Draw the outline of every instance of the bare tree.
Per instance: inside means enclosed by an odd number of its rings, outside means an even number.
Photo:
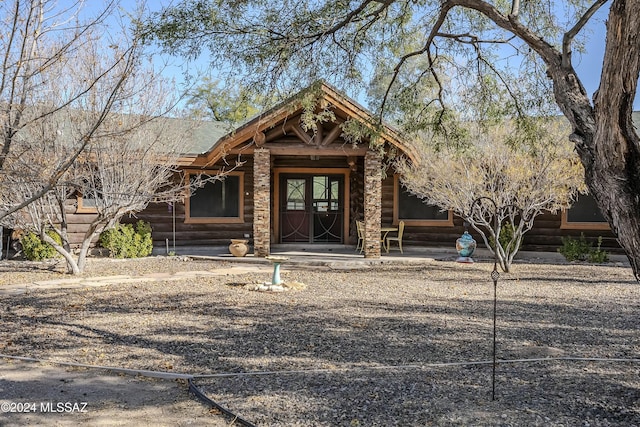
[[[32,61],[30,67],[39,70],[24,77],[25,69],[16,69],[9,86],[20,87],[22,96],[15,100],[9,87],[3,114],[5,135],[0,175],[0,224],[35,232],[44,241],[51,244],[66,260],[69,271],[76,274],[84,270],[89,249],[98,234],[124,216],[142,210],[152,201],[176,201],[184,195],[186,185],[200,185],[200,180],[184,184],[176,173],[180,155],[189,150],[188,143],[196,122],[162,117],[174,108],[178,100],[176,88],[155,71],[135,38],[123,26],[110,38],[98,31],[100,20],[81,25],[72,14],[63,24],[57,21],[76,9],[55,10],[56,2],[35,1],[15,2],[15,21],[40,19],[49,31],[60,30],[60,35],[50,40],[43,37],[31,42],[32,56],[17,57],[16,61]],[[79,192],[87,200],[93,200],[96,212],[83,237],[78,257],[73,254],[66,230],[69,196]],[[59,244],[46,233],[51,229],[62,237],[63,245]],[[22,35],[25,29],[16,25],[14,37]],[[110,3],[104,13],[112,13],[114,4]],[[54,15],[49,22],[45,17],[46,12]],[[7,46],[8,57],[15,53]],[[38,62],[43,58],[49,58],[45,64]]]
[[[585,190],[583,169],[566,136],[557,123],[551,123],[546,126],[540,126],[524,140],[513,138],[517,131],[504,124],[487,128],[474,125],[468,134],[468,143],[466,147],[433,144],[433,139],[442,138],[434,135],[419,148],[420,158],[415,164],[400,162],[398,168],[402,174],[402,183],[409,191],[430,204],[439,206],[442,210],[451,210],[470,224],[481,236],[487,248],[496,255],[502,269],[508,272],[521,244],[523,236],[533,227],[535,218],[546,211],[556,212],[560,209],[568,207],[579,192]],[[501,230],[504,225],[512,226],[512,233],[506,242],[501,241]]]
[[[113,111],[103,118],[100,126],[82,152],[67,169],[52,189],[2,220],[5,224],[37,233],[41,240],[50,244],[65,258],[70,273],[78,274],[84,271],[89,250],[99,233],[115,224],[125,215],[141,211],[151,202],[164,202],[180,200],[188,187],[201,185],[200,178],[185,184],[178,170],[180,155],[189,150],[188,143],[197,123],[191,121],[157,116],[158,112],[165,113],[176,101],[166,94],[176,92],[148,67],[134,67],[123,86],[117,107],[121,112]],[[25,141],[38,140],[42,149],[37,154],[28,143],[14,163],[10,163],[13,173],[5,180],[4,187],[10,190],[4,197],[15,197],[15,204],[32,198],[49,176],[49,169],[67,160],[74,151],[74,147],[65,136],[74,132],[74,123],[84,123],[92,120],[94,112],[73,109],[61,122],[58,115],[52,115],[27,129],[31,131]],[[79,193],[85,204],[95,208],[81,242],[77,259],[74,254],[66,232],[69,196]],[[51,229],[62,237],[62,246],[46,233]],[[148,114],[130,114],[134,110]],[[20,135],[26,135],[28,130],[24,128]]]
[[[175,120],[157,118],[152,120],[143,117],[120,114],[108,119],[116,125],[134,129],[120,135],[115,134],[95,145],[88,152],[87,161],[80,166],[78,176],[78,188],[84,200],[90,200],[97,212],[84,235],[79,253],[78,264],[80,271],[84,270],[86,257],[91,244],[100,232],[115,225],[124,215],[132,215],[146,208],[150,202],[160,203],[182,200],[185,196],[189,187],[199,185],[199,181],[185,182],[184,177],[178,170],[179,159],[194,128],[190,121],[183,121],[179,127]]]
[[[62,122],[67,120],[74,125],[66,129],[67,146],[73,148],[64,159],[59,159],[54,166],[46,168],[47,176],[43,178],[40,170],[31,183],[39,182],[40,188],[32,188],[29,198],[18,197],[4,199],[5,203],[0,208],[0,218],[15,212],[50,191],[91,141],[110,110],[117,104],[124,83],[139,57],[142,48],[136,43],[109,44],[105,29],[105,20],[116,12],[117,1],[108,2],[96,17],[85,20],[79,18],[84,1],[67,2],[65,7],[60,2],[49,0],[8,0],[0,3],[0,124],[2,136],[0,143],[0,185],[11,181],[8,177],[16,172],[13,168],[19,164],[26,151],[42,152],[43,141],[31,138],[39,133],[29,128],[39,128],[42,121]],[[71,114],[73,110],[87,110],[93,113],[90,117],[85,116],[81,122]],[[0,188],[0,192],[11,192],[6,188]],[[103,49],[105,41],[108,47]]]

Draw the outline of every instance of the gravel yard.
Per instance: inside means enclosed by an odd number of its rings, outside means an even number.
[[[493,287],[490,263],[464,264],[429,260],[417,265],[356,266],[335,270],[327,267],[283,266],[282,279],[307,285],[303,289],[277,293],[251,291],[245,286],[270,280],[268,270],[243,274],[207,275],[162,281],[132,282],[95,288],[41,290],[0,297],[0,353],[55,361],[192,374],[195,385],[210,398],[257,426],[421,426],[428,425],[557,426],[640,426],[640,337],[637,330],[640,313],[640,289],[629,268],[612,265],[548,264],[518,263],[511,274],[502,273],[498,287],[495,401],[492,392],[492,341]],[[160,272],[213,271],[228,267],[229,263],[157,257],[126,261],[91,259],[90,275],[142,275]],[[4,262],[0,263],[0,285],[61,278],[59,273],[43,269],[42,264]],[[208,415],[211,425],[228,425],[230,421],[214,411]],[[188,421],[190,413],[174,414]]]

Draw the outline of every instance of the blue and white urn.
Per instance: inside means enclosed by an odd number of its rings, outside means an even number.
[[[461,237],[456,240],[456,249],[459,255],[456,261],[464,263],[472,263],[474,262],[471,256],[474,252],[477,246],[476,242],[470,234],[466,230]]]

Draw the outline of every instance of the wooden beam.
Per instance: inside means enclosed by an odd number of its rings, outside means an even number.
[[[265,130],[274,124],[291,116],[294,116],[299,113],[289,105],[284,105],[268,113],[267,115],[259,117],[242,126],[232,133],[226,136],[216,144],[217,146],[206,154],[207,162],[212,164],[215,163],[223,157],[227,146],[234,147],[241,143],[250,139],[256,132]]]
[[[314,144],[318,146],[322,145],[323,137],[323,130],[322,123],[317,123],[316,129],[317,128],[316,132],[314,136]]]
[[[367,150],[367,147],[358,147],[353,149],[351,145],[347,145],[339,147],[328,147],[306,146],[302,145],[294,146],[288,144],[285,146],[269,146],[272,155],[314,156],[324,157],[325,156],[364,156]]]
[[[267,143],[279,138],[286,134],[286,130],[281,126],[277,126],[277,127],[266,132],[266,141]]]
[[[287,135],[288,134],[292,133],[292,129],[293,124],[290,120],[284,123],[274,127],[266,132],[266,143],[270,142]]]
[[[342,129],[340,125],[336,125],[321,142],[319,145],[324,146],[326,146],[330,144],[336,140],[340,135],[342,133]]]
[[[275,143],[269,143],[268,148],[273,156],[279,155],[290,156],[319,156],[320,158],[326,156],[339,157],[343,156],[352,157],[361,157],[365,155],[367,148],[361,145],[354,149],[350,144],[338,146],[321,147],[299,143],[298,144],[273,142]],[[247,147],[231,149],[225,153],[228,159],[235,159],[239,155],[253,155],[255,144]],[[205,158],[199,157],[192,163],[188,165],[195,168],[202,167],[212,167],[214,164],[210,162]]]
[[[217,142],[208,153],[201,155],[206,157],[206,163],[215,163],[223,157],[227,151],[247,142],[251,142],[255,132],[266,132],[266,142],[270,142],[285,133],[286,121],[292,120],[299,115],[302,109],[298,99],[294,99],[292,102],[278,106],[237,129]],[[366,126],[372,118],[369,113],[356,103],[327,84],[322,84],[323,97],[321,101],[333,109],[336,116],[344,119],[351,118],[361,120]],[[394,129],[384,125],[383,130],[383,138],[393,145],[397,146],[415,162],[418,158],[415,149],[409,144],[404,143]],[[305,144],[320,143],[319,139],[311,142],[311,137],[300,129],[291,128]],[[322,141],[330,145],[332,141],[323,135]],[[281,130],[271,133],[278,126]],[[196,163],[203,163],[199,158]]]
[[[256,133],[253,137],[253,141],[257,147],[262,147],[264,144],[266,140],[266,136],[264,132],[256,132]]]
[[[304,142],[305,144],[310,145],[312,144],[312,137],[303,130],[302,129],[299,125],[300,124],[296,124],[292,126],[292,130],[298,138]]]

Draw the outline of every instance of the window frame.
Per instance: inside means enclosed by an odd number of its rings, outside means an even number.
[[[561,212],[561,224],[560,229],[573,230],[611,230],[611,229],[607,221],[601,222],[585,222],[569,221],[568,216],[569,216],[568,209],[564,208]]]
[[[244,223],[244,208],[245,204],[244,177],[245,173],[241,171],[233,171],[229,172],[225,172],[225,176],[238,176],[239,178],[238,190],[239,194],[238,201],[238,216],[232,217],[191,217],[190,212],[191,208],[190,204],[191,196],[191,189],[189,188],[185,197],[185,216],[184,223],[189,224],[219,224]],[[213,176],[222,172],[218,170],[185,170],[185,176],[186,182],[190,182],[191,176],[202,174]]]
[[[77,203],[76,212],[76,213],[83,214],[94,214],[98,213],[98,210],[96,206],[84,206],[84,198],[82,194],[83,193],[78,192],[76,196]]]
[[[447,211],[447,219],[438,220],[434,219],[405,219],[399,217],[400,190],[401,186],[399,174],[394,174],[393,201],[393,225],[398,225],[400,221],[404,221],[405,225],[416,226],[445,227],[454,227],[453,213],[451,209]]]

